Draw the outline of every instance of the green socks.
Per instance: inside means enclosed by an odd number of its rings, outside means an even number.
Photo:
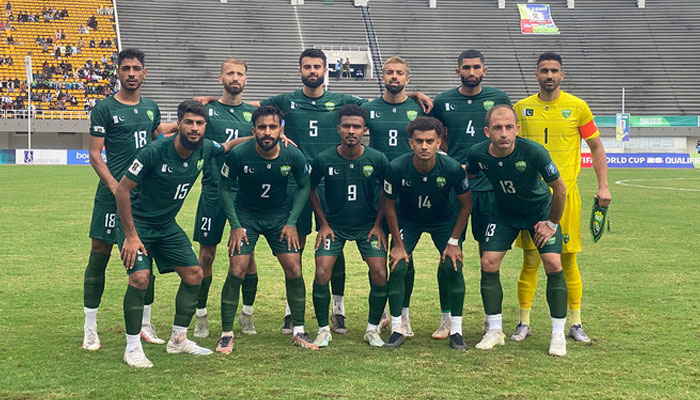
[[[445,269],[439,266],[437,272],[437,277],[439,293],[440,308],[442,313],[450,313],[449,283],[447,273]]]
[[[369,309],[368,324],[379,325],[387,299],[387,285],[380,286],[370,283],[369,302]]]
[[[236,311],[238,306],[240,289],[244,279],[228,273],[222,290],[221,299],[221,308],[222,330],[224,332],[228,332],[233,330],[233,325]]]
[[[485,314],[488,315],[502,314],[502,305],[503,293],[500,281],[500,275],[498,271],[494,272],[486,272],[482,270],[481,273],[481,282],[480,284],[482,301],[484,306]]]
[[[146,293],[144,303],[146,305],[151,305],[154,301],[154,283],[156,279],[155,275],[153,274],[152,270],[151,270],[149,278],[149,284],[146,290]]]
[[[304,325],[305,303],[305,285],[304,285],[303,276],[298,278],[285,278],[286,294],[288,303],[291,313],[292,322],[294,326],[300,326]]]
[[[124,299],[123,306],[126,331],[126,335],[138,335],[141,330],[142,320],[146,290],[144,289],[139,289],[128,284]]]
[[[212,280],[212,275],[207,277],[203,277],[202,280],[197,302],[197,308],[200,309],[206,308],[207,304],[208,296]]]
[[[195,313],[195,310],[200,287],[200,284],[194,285],[188,285],[181,281],[175,300],[175,312],[174,325],[182,327],[188,327]]]
[[[312,295],[314,308],[319,328],[320,327],[329,326],[329,309],[331,297],[328,282],[324,285],[319,284],[314,281]]]
[[[568,294],[567,290],[566,281],[562,270],[554,273],[547,273],[547,283],[546,294],[547,300],[550,310],[550,314],[552,318],[565,318],[567,313],[567,298]]]
[[[345,259],[343,254],[340,254],[337,258],[332,268],[332,273],[330,281],[332,293],[333,295],[342,296],[344,295],[345,283],[346,276],[345,263]]]
[[[111,254],[106,254],[91,252],[89,258],[88,264],[84,274],[84,307],[91,308],[98,308],[100,304],[105,284],[105,271]]]
[[[246,274],[241,288],[242,296],[242,304],[246,306],[253,306],[256,297],[258,282],[258,274]]]
[[[447,296],[449,300],[449,307],[452,317],[458,317],[462,316],[465,293],[465,286],[463,274],[463,266],[461,262],[457,261],[457,271],[454,270],[453,263],[449,257],[446,257],[445,261],[442,265],[441,269],[443,269],[447,279]]]
[[[413,289],[414,285],[415,273],[413,258],[411,255],[407,268],[404,282],[405,286],[405,290],[403,304],[403,308],[409,308]]]
[[[391,316],[396,317],[401,316],[404,301],[405,291],[405,281],[406,273],[408,268],[407,264],[403,259],[397,263],[394,269],[390,274],[387,286],[387,294]]]

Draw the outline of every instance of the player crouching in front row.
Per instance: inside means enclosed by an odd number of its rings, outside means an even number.
[[[494,188],[495,206],[489,220],[482,245],[483,251],[481,259],[481,294],[489,328],[475,348],[486,350],[491,349],[498,345],[504,345],[505,336],[502,331],[502,305],[503,293],[498,272],[505,254],[521,230],[528,230],[538,248],[547,276],[547,296],[552,322],[552,337],[548,354],[555,356],[566,356],[566,342],[564,333],[567,305],[567,288],[561,265],[562,234],[559,225],[565,203],[566,187],[547,150],[541,144],[517,136],[519,129],[515,112],[511,106],[497,105],[487,112],[485,132],[489,140],[473,146],[468,153],[467,172],[470,179],[482,170]]]

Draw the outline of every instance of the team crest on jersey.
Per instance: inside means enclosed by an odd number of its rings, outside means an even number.
[[[289,165],[283,165],[280,167],[280,171],[283,176],[287,176],[290,172],[291,170],[291,166]]]
[[[438,188],[443,188],[446,184],[446,179],[443,177],[437,177],[436,179],[436,183]]]
[[[483,102],[483,106],[486,111],[490,110],[494,105],[494,101],[490,100]]]
[[[408,110],[406,113],[407,116],[410,121],[412,121],[418,116],[418,112],[414,110]]]
[[[569,109],[565,109],[561,111],[561,113],[564,118],[568,118],[571,114],[571,110]]]
[[[362,169],[363,174],[367,177],[370,177],[374,171],[374,167],[371,165],[364,165]]]
[[[243,113],[243,117],[247,122],[251,122],[252,118],[252,113],[246,111],[244,112]]]
[[[520,172],[524,172],[526,170],[527,166],[527,165],[526,161],[523,160],[515,162],[515,166],[516,170]]]
[[[204,159],[200,159],[199,161],[198,159],[196,166],[199,171],[201,171],[204,164]]]
[[[533,116],[534,114],[534,109],[523,109],[523,116]]]
[[[152,110],[147,110],[146,113],[148,117],[151,121],[154,121],[154,114]]]
[[[556,236],[552,236],[551,238],[546,241],[546,245],[554,245],[556,242]]]
[[[381,250],[379,245],[379,241],[377,239],[373,239],[370,241],[370,245],[372,249],[377,250]]]
[[[326,109],[329,111],[333,111],[335,108],[336,104],[334,102],[330,102],[330,101],[324,104]]]
[[[565,244],[569,242],[570,238],[569,234],[564,234],[563,237],[563,241]]]

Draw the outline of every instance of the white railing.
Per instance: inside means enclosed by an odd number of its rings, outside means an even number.
[[[33,119],[50,119],[73,120],[81,120],[88,119],[90,113],[86,111],[67,111],[45,110],[32,110],[31,115]],[[29,114],[29,110],[0,110],[0,119],[26,119]]]

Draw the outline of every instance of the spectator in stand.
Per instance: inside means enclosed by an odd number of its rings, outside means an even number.
[[[8,34],[7,40],[7,44],[10,45],[14,45],[15,43],[13,36],[9,35]]]
[[[95,48],[96,46],[94,39],[91,39],[89,43],[89,47],[91,48]]]
[[[6,4],[6,11],[7,13],[11,12],[12,6],[10,1],[8,0]]]

